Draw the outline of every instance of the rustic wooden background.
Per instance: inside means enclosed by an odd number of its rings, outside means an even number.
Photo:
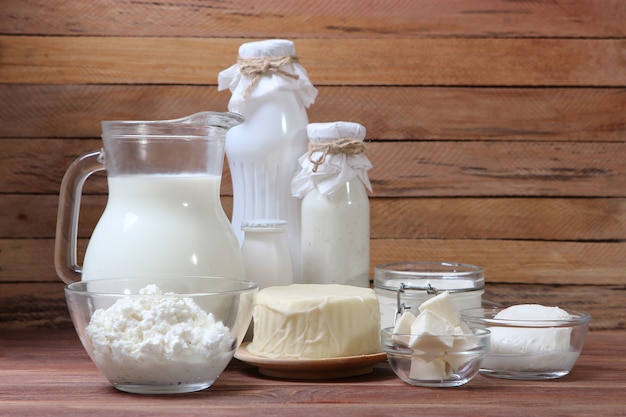
[[[486,268],[487,298],[501,303],[538,302],[585,310],[594,315],[593,329],[626,329],[626,2],[619,0],[411,0],[399,1],[319,0],[306,2],[266,0],[178,0],[143,2],[115,0],[3,0],[0,9],[0,328],[70,326],[61,283],[53,269],[53,248],[59,185],[65,169],[77,155],[99,148],[101,119],[158,119],[179,117],[203,110],[225,111],[230,93],[216,91],[217,73],[235,62],[239,44],[253,39],[284,38],[295,40],[297,52],[320,94],[308,114],[312,122],[348,120],[367,126],[374,192],[371,198],[372,265],[400,260],[445,260],[478,264]],[[83,248],[107,200],[104,175],[88,180],[83,201],[80,235]],[[226,171],[222,191],[226,212],[231,208],[230,179]]]

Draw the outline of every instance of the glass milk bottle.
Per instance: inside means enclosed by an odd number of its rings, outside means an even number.
[[[306,109],[315,99],[317,91],[310,82],[305,69],[299,64],[293,42],[286,40],[266,40],[242,44],[239,49],[238,63],[219,73],[218,90],[229,88],[232,93],[228,109],[244,116],[245,122],[227,132],[225,151],[232,177],[233,189],[233,209],[231,223],[241,245],[244,237],[241,224],[244,219],[283,219],[288,223],[287,237],[292,263],[294,279],[298,282],[300,250],[300,200],[292,197],[290,181],[298,168],[298,159],[307,149],[306,127],[308,123]]]
[[[293,179],[292,184],[293,196],[302,197],[301,230],[301,257],[303,282],[327,284],[333,283],[365,287],[369,287],[369,241],[370,237],[369,204],[366,188],[371,192],[371,185],[366,171],[372,166],[364,153],[365,128],[361,124],[346,122],[308,124],[307,131],[310,141],[308,153],[299,158],[301,169]]]
[[[286,238],[287,222],[283,220],[244,220],[241,227],[244,232],[244,240],[242,248],[247,279],[251,280],[257,283],[260,289],[272,286],[293,284],[293,276],[291,260]]]

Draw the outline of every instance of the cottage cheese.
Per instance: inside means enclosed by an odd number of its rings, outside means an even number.
[[[150,285],[140,290],[140,297],[134,296],[120,299],[107,309],[99,309],[95,311],[86,330],[87,341],[93,346],[91,357],[98,367],[113,384],[126,385],[174,385],[212,383],[228,364],[234,353],[235,339],[224,324],[200,308],[192,299],[163,293],[156,285]]]

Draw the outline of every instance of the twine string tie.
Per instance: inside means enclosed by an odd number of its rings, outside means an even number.
[[[310,142],[308,148],[308,160],[313,166],[312,171],[316,173],[319,167],[325,162],[327,155],[332,154],[340,154],[355,155],[363,153],[366,147],[362,141],[351,138],[340,138],[332,141],[322,142]],[[315,158],[312,156],[317,152],[322,152],[319,156]]]
[[[253,89],[263,74],[272,73],[281,75],[295,80],[299,80],[299,75],[285,71],[282,67],[288,64],[297,63],[299,62],[297,56],[285,55],[287,56],[269,57],[245,58],[238,57],[239,68],[241,73],[248,76],[254,76],[251,82],[244,91],[244,98],[248,98]]]

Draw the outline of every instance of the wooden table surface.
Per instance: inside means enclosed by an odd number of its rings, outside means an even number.
[[[378,364],[370,375],[342,379],[311,382],[277,380],[261,376],[255,368],[237,360],[233,361],[212,387],[200,392],[187,394],[148,396],[124,393],[114,389],[91,362],[72,329],[58,330],[31,330],[5,330],[0,335],[0,416],[167,416],[249,416],[287,415],[310,416],[410,416],[414,415],[429,416],[622,416],[626,415],[626,331],[593,331],[588,334],[586,345],[573,372],[561,379],[549,381],[512,381],[478,376],[466,386],[455,388],[425,388],[406,385],[396,377],[386,363]]]

